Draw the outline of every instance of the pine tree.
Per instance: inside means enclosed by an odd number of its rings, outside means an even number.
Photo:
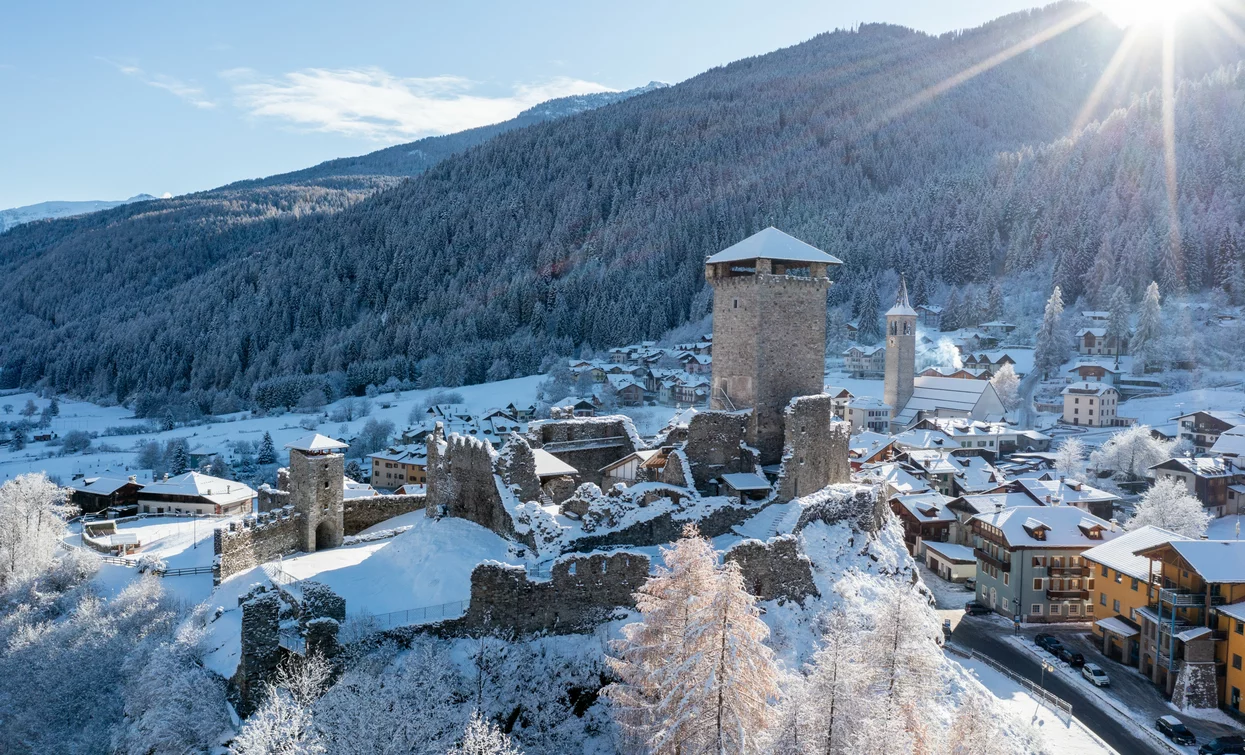
[[[858,311],[858,341],[863,344],[872,344],[880,340],[882,333],[880,322],[880,303],[878,298],[876,281],[871,279],[866,282],[859,298]]]
[[[1044,377],[1048,377],[1063,364],[1067,356],[1069,349],[1063,322],[1063,314],[1064,306],[1060,288],[1056,286],[1047,302],[1041,327],[1038,334],[1035,350],[1035,369],[1040,370]]]
[[[53,417],[59,416],[60,412],[59,401],[57,397],[53,396],[48,406],[49,415]]]
[[[944,305],[941,322],[941,330],[946,331],[950,331],[957,330],[965,326],[961,318],[961,304],[958,289],[952,288]]]
[[[1118,368],[1120,356],[1129,337],[1129,301],[1127,295],[1122,287],[1117,286],[1112,293],[1109,306],[1109,317],[1106,330],[1106,336],[1108,344],[1114,343],[1116,350],[1115,364]]]
[[[277,463],[276,451],[273,441],[269,432],[265,432],[258,451],[256,460],[259,465],[269,465]]]
[[[991,282],[989,289],[987,308],[987,318],[990,320],[996,320],[1002,318],[1004,311],[1004,303],[1002,291],[997,280]]]
[[[1159,367],[1159,344],[1162,334],[1162,319],[1159,288],[1157,282],[1151,282],[1145,293],[1140,312],[1136,331],[1132,338],[1131,349],[1133,356],[1133,373],[1142,375],[1149,369]]]
[[[189,468],[189,460],[185,443],[176,445],[170,465],[170,470],[173,475],[180,475],[186,473]]]
[[[14,428],[12,438],[10,442],[10,450],[17,451],[23,450],[26,446],[25,430],[22,427],[18,426]]]

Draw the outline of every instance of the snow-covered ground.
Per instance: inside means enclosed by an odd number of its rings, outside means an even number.
[[[953,657],[952,662],[960,664],[996,697],[1000,700],[1004,709],[1021,721],[1030,723],[1041,733],[1048,751],[1054,753],[1074,753],[1088,755],[1092,753],[1116,753],[1075,717],[1066,723],[1051,709],[1036,700],[1019,684],[1007,676],[996,671],[980,661]]]

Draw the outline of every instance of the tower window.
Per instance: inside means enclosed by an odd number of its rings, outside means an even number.
[[[733,306],[734,308],[738,308],[738,299],[735,299],[733,302]]]

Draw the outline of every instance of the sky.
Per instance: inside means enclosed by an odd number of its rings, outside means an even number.
[[[103,3],[83,0],[19,0],[6,6],[0,26],[0,209],[50,200],[122,199],[139,193],[174,195],[306,167],[331,158],[366,153],[385,146],[507,119],[535,103],[566,94],[631,88],[656,80],[675,84],[712,67],[798,43],[821,32],[868,22],[890,22],[934,33],[977,26],[995,17],[1036,4],[1038,0],[632,0],[626,3],[425,1],[288,2],[248,1]]]

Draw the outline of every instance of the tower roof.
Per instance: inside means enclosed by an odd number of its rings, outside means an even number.
[[[842,261],[771,226],[707,258],[707,264],[751,260],[760,258],[774,260],[808,262],[819,262],[831,265],[842,265]]]
[[[348,448],[348,444],[327,437],[319,434],[314,434],[305,436],[287,444],[285,448],[306,452],[315,453],[338,450]]]
[[[906,284],[906,277],[901,276],[901,285],[897,296],[895,305],[886,312],[886,316],[897,315],[917,316],[918,313],[914,310],[910,304]]]

